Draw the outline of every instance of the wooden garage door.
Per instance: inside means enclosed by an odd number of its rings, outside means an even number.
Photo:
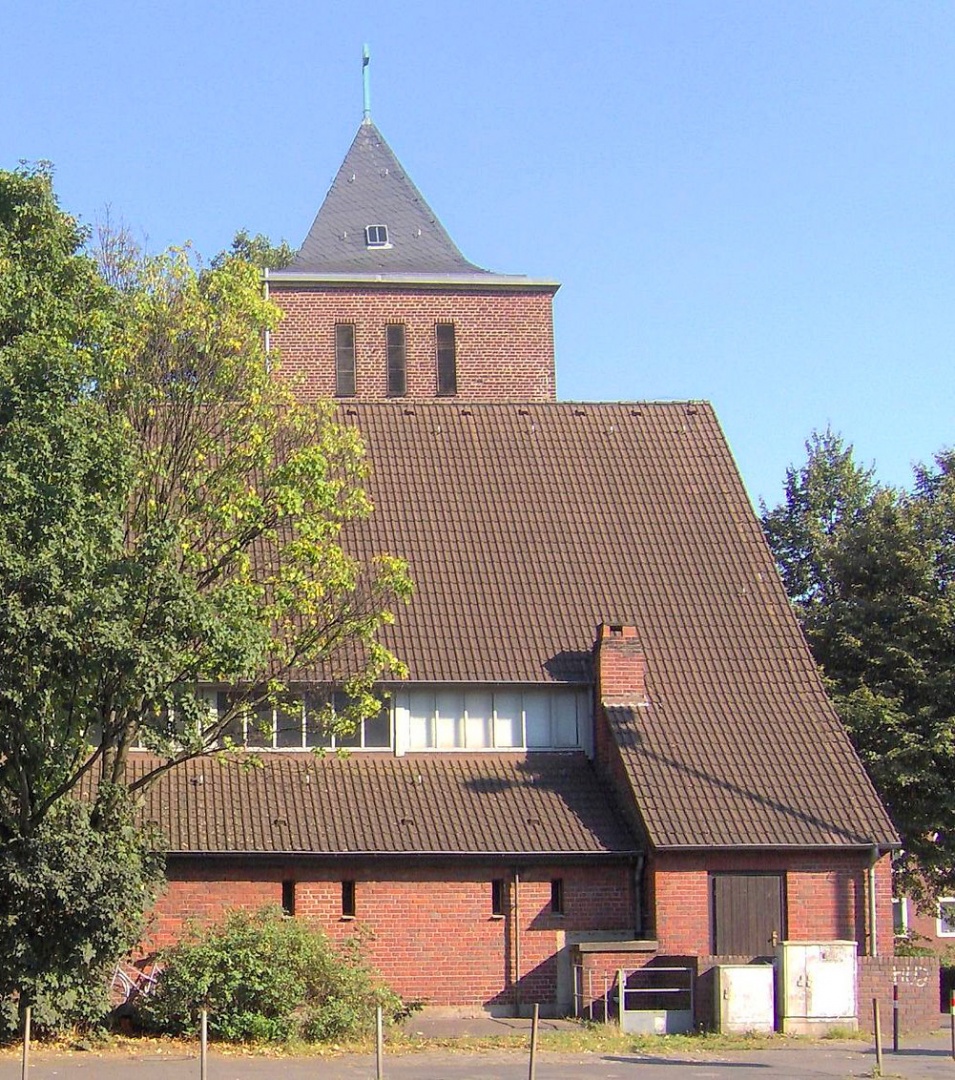
[[[765,956],[773,955],[775,942],[785,938],[783,883],[782,874],[732,874],[711,874],[712,922],[713,953],[718,955]]]

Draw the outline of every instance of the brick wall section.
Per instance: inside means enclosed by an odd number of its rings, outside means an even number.
[[[937,1030],[939,1024],[939,1001],[938,996],[939,974],[937,957],[895,957],[891,956],[859,957],[858,980],[858,1003],[860,1028],[871,1033],[874,1029],[872,1001],[874,997],[879,1001],[880,1017],[884,1041],[891,1047],[893,1015],[893,982],[899,987],[899,1028],[902,1039],[909,1033]]]
[[[172,857],[168,867],[169,886],[156,911],[148,947],[153,950],[178,939],[188,918],[214,922],[230,907],[255,908],[281,902],[283,879],[296,881],[296,916],[312,920],[335,941],[357,934],[366,935],[366,956],[392,987],[405,998],[440,1005],[511,1007],[515,1002],[552,1004],[557,996],[558,954],[565,946],[565,934],[592,930],[630,932],[632,928],[631,870],[627,862],[526,868],[520,872],[521,973],[516,972],[513,910],[507,918],[494,918],[491,909],[491,880],[506,879],[508,905],[513,909],[513,868],[494,863],[445,866],[384,863],[278,863],[188,860]],[[356,919],[344,920],[341,914],[341,880],[356,882]],[[551,878],[563,878],[566,915],[550,912]],[[564,979],[570,976],[570,953],[564,953]]]
[[[303,401],[335,396],[335,323],[354,323],[356,343],[357,399],[376,400],[387,398],[386,325],[392,321],[406,324],[407,394],[399,400],[432,399],[437,397],[435,323],[454,322],[457,365],[457,394],[453,400],[488,401],[555,401],[556,389],[551,290],[510,290],[457,291],[420,287],[396,288],[285,286],[272,282],[269,296],[286,314],[271,340],[280,357],[280,370],[295,383]]]
[[[867,945],[866,869],[870,858],[865,852],[830,852],[769,852],[653,853],[648,866],[648,891],[654,919],[653,935],[658,939],[661,952],[700,955],[708,954],[711,947],[709,872],[772,872],[784,874],[786,932],[789,940],[856,940],[862,953]],[[890,956],[893,947],[890,864],[886,855],[876,867],[878,949],[881,954]]]

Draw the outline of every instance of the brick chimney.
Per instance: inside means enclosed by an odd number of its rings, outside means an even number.
[[[646,702],[645,683],[645,655],[635,627],[616,624],[600,624],[597,630],[597,638],[595,646],[595,664],[598,701],[610,704],[642,704]]]

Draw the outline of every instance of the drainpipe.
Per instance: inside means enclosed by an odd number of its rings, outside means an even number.
[[[638,938],[642,935],[644,928],[643,897],[643,873],[645,857],[643,853],[636,856],[633,866],[634,912],[634,935]]]
[[[270,348],[271,344],[269,327],[266,327],[264,334],[264,348],[265,354],[266,370],[270,371],[271,367],[270,360]],[[265,267],[263,271],[263,294],[266,301],[270,301],[269,268]]]
[[[873,844],[870,863],[867,869],[868,898],[869,944],[868,955],[875,958],[878,954],[877,935],[876,872],[876,865],[879,859],[880,853],[878,845]]]
[[[513,906],[515,961],[515,1005],[516,1015],[521,1016],[521,991],[520,982],[522,965],[521,948],[520,913],[520,876],[519,869],[514,868],[514,902]]]

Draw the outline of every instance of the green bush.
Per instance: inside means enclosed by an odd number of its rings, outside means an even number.
[[[146,926],[146,917],[162,881],[162,857],[155,849],[155,836],[136,827],[128,803],[117,795],[115,802],[95,813],[91,807],[64,797],[28,837],[13,837],[0,845],[0,1037],[10,1037],[18,1031],[20,1006],[32,1005],[33,1031],[41,1037],[102,1024],[109,1012],[108,991],[110,974],[117,962],[141,940]]]
[[[401,999],[379,983],[361,956],[361,943],[357,938],[335,948],[321,932],[306,923],[283,915],[276,907],[253,912],[233,910],[220,925],[193,928],[184,940],[161,956],[163,968],[154,994],[140,1003],[140,1015],[147,1028],[170,1034],[195,1033],[200,1008],[207,1007],[210,1036],[228,1041],[282,1041],[294,1038],[317,1041],[362,1035],[374,1028],[376,1007],[382,1005],[386,1018],[391,1020],[401,1011]]]

